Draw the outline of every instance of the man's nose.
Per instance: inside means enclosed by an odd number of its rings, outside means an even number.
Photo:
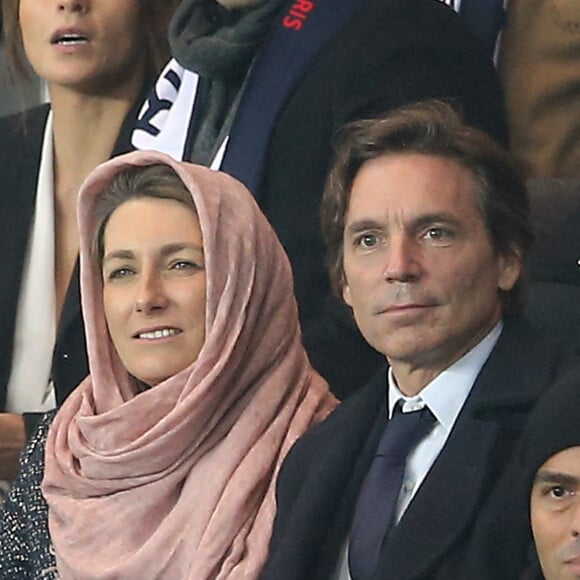
[[[421,262],[420,251],[415,242],[406,235],[394,235],[389,241],[388,248],[386,252],[386,262],[384,272],[384,277],[387,282],[408,282],[416,280],[421,276],[422,269]]]
[[[570,523],[570,529],[571,535],[575,538],[580,537],[580,497],[575,496],[575,501],[572,507],[573,510]]]

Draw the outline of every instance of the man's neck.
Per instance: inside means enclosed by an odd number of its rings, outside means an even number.
[[[408,365],[402,364],[398,361],[393,363],[389,361],[393,370],[393,374],[397,385],[402,394],[407,397],[413,397],[417,395],[441,373],[446,369],[426,368],[413,368]]]
[[[417,395],[443,372],[472,351],[478,348],[480,344],[491,341],[489,351],[493,347],[501,331],[502,323],[497,319],[489,328],[485,328],[462,348],[456,348],[454,356],[442,357],[435,357],[431,359],[415,360],[395,360],[387,358],[392,370],[398,388],[404,396],[413,397]]]

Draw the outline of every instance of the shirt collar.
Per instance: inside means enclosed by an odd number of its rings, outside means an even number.
[[[421,390],[419,394],[413,397],[407,397],[403,395],[396,384],[392,369],[388,368],[388,415],[391,419],[396,402],[403,400],[402,412],[415,411],[427,406],[441,425],[450,432],[461,409],[464,404],[481,369],[498,340],[504,324],[500,320],[482,340],[462,357],[441,373]]]

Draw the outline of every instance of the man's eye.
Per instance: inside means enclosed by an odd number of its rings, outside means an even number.
[[[364,249],[370,249],[374,247],[378,244],[379,239],[377,235],[373,234],[367,234],[363,234],[359,236],[355,239],[355,245]]]
[[[555,499],[562,499],[568,497],[574,493],[567,489],[562,486],[552,486],[547,490],[547,494],[551,497]]]
[[[423,237],[428,240],[436,242],[447,242],[453,238],[453,232],[445,228],[439,227],[431,227],[424,232]]]

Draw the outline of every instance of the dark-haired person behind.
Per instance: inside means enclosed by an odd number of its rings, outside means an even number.
[[[332,161],[332,143],[336,130],[347,122],[383,114],[398,107],[427,98],[449,99],[459,105],[470,122],[499,140],[508,142],[500,86],[490,57],[458,13],[434,0],[182,0],[170,24],[169,35],[174,60],[160,76],[155,94],[143,110],[133,141],[138,148],[163,150],[176,157],[220,168],[241,180],[252,191],[281,240],[291,260],[306,348],[315,367],[322,373],[340,399],[359,389],[382,363],[381,356],[364,341],[344,305],[331,294],[325,263],[325,253],[319,225],[321,195]],[[449,2],[462,10],[474,2]]]
[[[536,331],[521,313],[524,303],[523,265],[532,239],[526,186],[509,154],[482,132],[463,123],[459,115],[440,102],[426,102],[400,109],[389,115],[346,125],[342,133],[322,204],[323,225],[335,288],[352,310],[364,338],[386,358],[387,363],[370,382],[297,443],[282,466],[277,489],[278,511],[264,580],[491,580],[517,580],[531,540],[524,509],[511,501],[519,474],[515,466],[515,448],[530,409],[558,372],[561,356],[556,344]]]
[[[164,0],[69,0],[42,2],[35,0],[3,0],[4,44],[15,80],[25,78],[31,69],[46,82],[51,103],[0,121],[0,254],[5,269],[0,281],[0,302],[4,311],[0,320],[0,453],[0,479],[11,479],[17,469],[19,453],[25,442],[25,427],[22,414],[50,409],[63,400],[87,373],[86,351],[78,296],[76,198],[81,183],[92,168],[114,155],[130,150],[129,135],[146,87],[168,57],[166,26],[175,2]],[[34,424],[34,416],[27,415],[29,435]]]
[[[121,579],[131,580],[176,579],[199,580],[257,578],[265,561],[275,510],[274,483],[282,460],[297,437],[337,405],[325,382],[311,367],[302,345],[289,262],[279,242],[248,191],[233,178],[206,168],[178,162],[156,152],[138,152],[115,158],[91,172],[79,195],[81,287],[90,372],[56,412],[47,413],[22,457],[21,471],[8,496],[0,522],[0,578]]]
[[[521,441],[520,463],[525,502],[528,506],[535,547],[533,562],[521,580],[576,580],[580,578],[580,366],[573,366],[566,371],[558,382],[541,399],[532,414]]]

